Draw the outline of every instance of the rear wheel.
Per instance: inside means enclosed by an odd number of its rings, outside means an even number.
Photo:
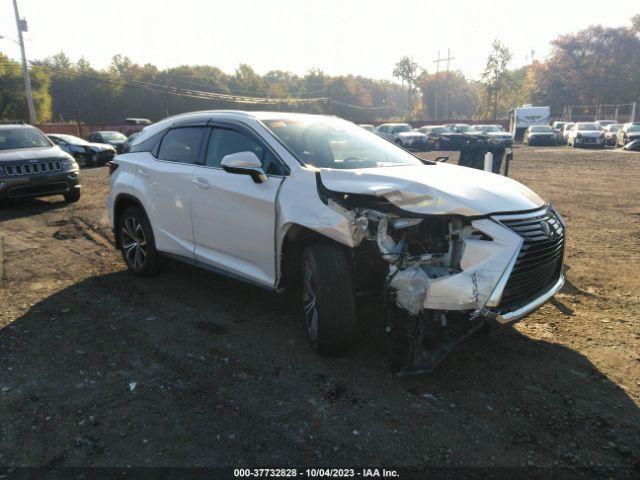
[[[345,351],[355,342],[356,332],[356,315],[355,298],[348,259],[344,251],[337,245],[321,243],[312,245],[304,249],[302,253],[302,274],[301,303],[308,337],[313,350],[321,354],[337,354]]]
[[[152,229],[148,220],[145,214],[139,207],[134,206],[126,209],[119,218],[118,227],[119,242],[121,251],[126,264],[130,271],[136,275],[143,276],[151,276],[159,273],[162,267],[162,258],[155,248],[155,244]]]

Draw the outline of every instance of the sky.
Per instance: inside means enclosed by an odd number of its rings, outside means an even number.
[[[20,15],[28,20],[29,32],[25,34],[28,59],[39,59],[63,51],[74,61],[83,56],[96,68],[106,68],[114,54],[122,53],[138,63],[151,63],[161,68],[187,64],[209,64],[231,74],[239,63],[249,63],[260,75],[276,68],[302,74],[312,68],[319,68],[331,75],[351,74],[393,81],[392,70],[399,58],[406,55],[431,73],[436,70],[435,58],[451,50],[451,66],[471,78],[479,78],[494,38],[501,39],[513,52],[512,68],[530,63],[532,50],[536,59],[543,59],[550,51],[549,42],[561,34],[574,32],[594,24],[614,27],[630,25],[630,17],[640,12],[639,0],[617,0],[610,4],[597,0],[550,1],[428,0],[129,0],[18,0]],[[10,40],[17,38],[12,0],[0,0],[0,36],[9,37],[0,40],[0,52],[19,59],[19,48]]]

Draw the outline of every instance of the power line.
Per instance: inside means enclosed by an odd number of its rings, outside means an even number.
[[[175,87],[119,77],[107,79],[105,74],[92,74],[85,72],[80,73],[73,70],[57,67],[53,67],[45,65],[31,64],[35,68],[40,68],[49,71],[61,73],[71,76],[93,80],[125,87],[136,87],[160,93],[164,93],[195,98],[225,101],[234,103],[259,104],[297,103],[301,104],[327,101],[327,97],[308,98],[290,97],[279,98],[257,97],[229,94],[223,94],[183,88]]]

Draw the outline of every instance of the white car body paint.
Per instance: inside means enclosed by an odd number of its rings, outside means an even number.
[[[290,171],[285,177],[269,176],[265,183],[254,183],[249,176],[232,174],[218,168],[159,161],[149,153],[129,153],[115,157],[119,166],[111,177],[111,190],[108,202],[110,221],[115,226],[114,210],[116,197],[121,194],[131,195],[139,200],[150,219],[158,250],[190,258],[268,288],[277,289],[280,276],[283,243],[289,229],[295,225],[307,228],[348,247],[355,248],[366,237],[355,213],[331,202],[324,203],[318,192],[317,173],[326,188],[335,192],[369,195],[386,199],[392,205],[412,214],[463,217],[469,219],[472,227],[490,237],[492,241],[464,238],[459,273],[428,279],[422,305],[427,310],[479,310],[498,305],[506,279],[522,245],[523,238],[491,217],[498,213],[529,211],[545,207],[545,202],[527,187],[509,178],[469,168],[445,164],[400,166],[348,170],[320,169],[302,165],[282,143],[261,123],[261,119],[306,117],[300,114],[213,111],[175,116],[146,127],[132,145],[139,145],[184,118],[209,118],[241,124],[253,130],[277,155]],[[209,184],[203,189],[198,184]]]
[[[442,163],[426,166],[402,166],[352,170],[336,170],[322,169],[321,174],[322,182],[327,188],[340,192],[367,194],[385,198],[398,207],[414,213],[477,216],[498,212],[529,210],[542,207],[545,201],[527,187],[512,179],[495,174],[466,167]]]

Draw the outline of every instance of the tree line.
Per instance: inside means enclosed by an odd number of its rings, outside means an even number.
[[[544,59],[532,59],[531,63],[521,68],[509,68],[513,56],[507,45],[498,40],[494,42],[480,79],[469,79],[459,71],[429,73],[408,57],[402,57],[391,71],[399,83],[351,75],[331,76],[318,69],[312,69],[302,76],[276,69],[260,76],[250,65],[240,64],[233,73],[227,73],[216,67],[207,65],[178,66],[161,70],[151,64],[141,65],[122,55],[116,55],[106,69],[95,69],[84,57],[74,62],[63,53],[31,62],[30,69],[38,121],[71,122],[78,116],[86,123],[119,123],[126,117],[145,117],[155,121],[170,115],[194,110],[217,109],[280,110],[332,114],[358,122],[373,122],[406,120],[491,119],[505,118],[509,109],[524,103],[551,106],[553,116],[560,116],[567,105],[630,103],[640,98],[640,15],[635,15],[629,27],[592,26],[576,33],[562,35],[552,41],[550,54]],[[0,119],[24,119],[28,117],[20,64],[0,53]]]

